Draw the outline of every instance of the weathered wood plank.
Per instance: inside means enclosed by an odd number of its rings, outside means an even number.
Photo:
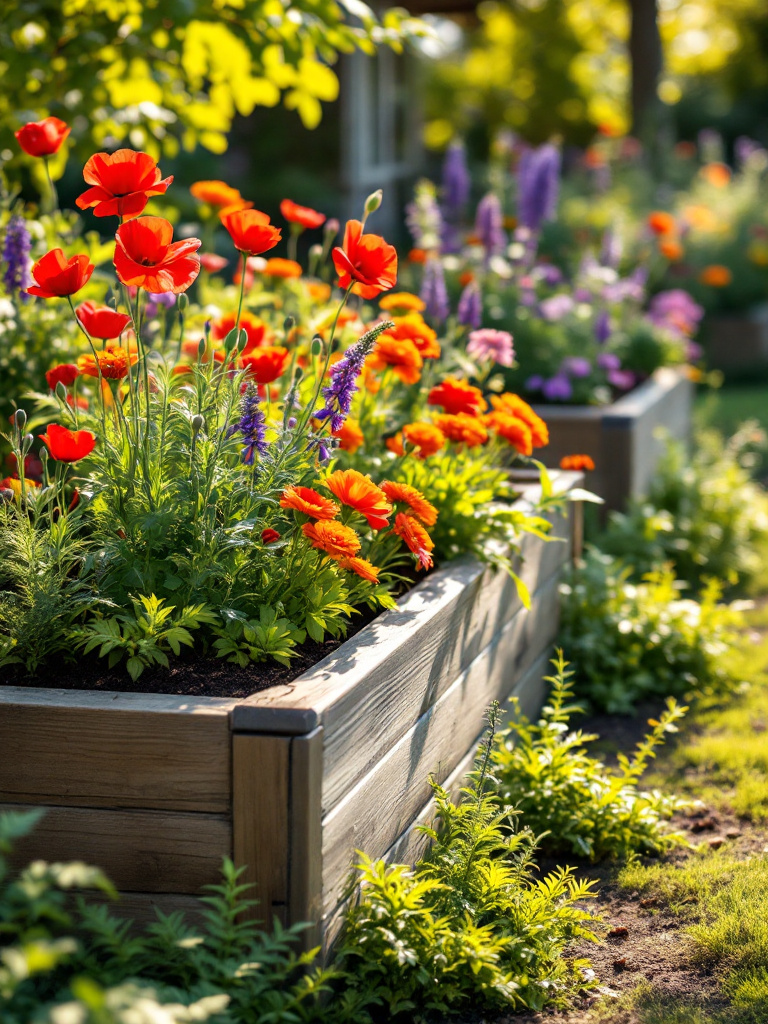
[[[313,924],[302,936],[304,948],[312,948],[320,943],[320,918],[322,910],[322,811],[321,807],[323,760],[323,729],[320,727],[307,736],[293,738],[291,742],[290,854],[289,913],[291,922],[305,922]]]
[[[524,619],[532,625],[526,633],[514,618],[414,726],[333,809],[323,820],[323,904],[326,912],[336,903],[341,886],[349,870],[353,851],[360,848],[373,856],[381,855],[410,824],[429,797],[428,774],[433,771],[438,779],[446,778],[473,745],[482,728],[485,708],[495,699],[503,700],[521,684],[531,666],[555,639],[558,621],[557,577],[536,595],[537,616]]]
[[[148,893],[121,893],[117,900],[106,899],[101,893],[85,891],[83,895],[89,905],[105,904],[113,916],[133,922],[137,930],[157,921],[157,912],[167,915],[174,913],[182,913],[186,921],[193,926],[202,926],[205,906],[195,895]]]
[[[51,691],[0,687],[0,801],[11,803],[153,809],[229,813],[231,790],[228,717],[221,709],[185,713],[126,709],[117,699],[113,706],[67,706],[58,700],[39,700]]]
[[[260,900],[252,915],[270,925],[275,915],[285,924],[289,899],[289,867],[290,845],[289,826],[290,772],[290,738],[284,737],[244,734],[237,734],[232,737],[233,782],[233,839],[235,864],[246,868],[242,880],[256,886],[251,898]]]
[[[218,881],[222,859],[231,855],[232,831],[230,819],[225,815],[172,813],[158,811],[118,810],[55,806],[46,808],[46,813],[32,833],[15,843],[11,861],[17,868],[36,858],[57,862],[80,860],[100,867],[122,892],[196,893],[203,886]],[[19,805],[0,804],[0,810],[19,809]]]

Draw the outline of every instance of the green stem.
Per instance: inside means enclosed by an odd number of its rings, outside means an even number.
[[[92,339],[90,335],[77,316],[71,295],[67,295],[67,299],[74,318],[80,330],[86,338],[93,354],[97,371],[97,376],[99,387],[99,407],[100,408],[103,437],[105,443],[107,434],[106,413],[103,391],[103,377],[97,351]]]
[[[58,208],[58,195],[57,190],[52,178],[50,170],[49,158],[46,155],[43,159],[50,191],[51,211],[49,212],[54,213]]]

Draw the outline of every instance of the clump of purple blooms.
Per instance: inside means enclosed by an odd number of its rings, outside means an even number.
[[[146,316],[156,316],[159,312],[161,308],[168,310],[176,303],[176,295],[171,292],[153,293],[148,291],[147,296],[147,303],[145,309]]]
[[[471,183],[464,146],[461,142],[453,142],[448,148],[443,165],[442,182],[442,200],[441,207],[443,218],[442,241],[442,251],[448,253],[460,252],[461,240],[460,226],[464,209],[469,198]]]
[[[559,192],[561,161],[560,151],[553,144],[546,144],[537,148],[530,149],[523,153],[518,166],[518,222],[532,231],[538,231],[544,221],[551,219],[555,215]]]
[[[330,419],[331,430],[334,432],[340,429],[349,413],[354,395],[360,389],[357,382],[361,373],[366,359],[373,349],[379,335],[395,325],[390,321],[384,321],[367,332],[353,345],[347,350],[343,358],[333,365],[330,371],[330,383],[323,388],[321,393],[325,401],[324,407],[314,413],[314,418],[320,421]]]
[[[684,289],[671,289],[657,294],[652,299],[648,309],[647,318],[653,324],[669,331],[676,336],[680,338],[689,336],[695,332],[704,315],[704,309]]]
[[[266,418],[261,405],[258,388],[253,382],[249,382],[242,397],[240,407],[240,418],[235,425],[231,428],[230,433],[240,432],[244,442],[241,454],[242,461],[246,465],[253,465],[256,454],[263,456],[269,447],[266,438]]]
[[[3,275],[3,282],[10,296],[14,297],[17,293],[21,293],[22,297],[26,298],[26,291],[32,280],[29,271],[31,243],[31,238],[23,217],[15,213],[7,224],[3,249],[2,258],[6,265]]]
[[[572,312],[575,306],[575,301],[571,296],[565,293],[560,293],[542,300],[539,305],[539,311],[542,318],[550,322],[555,322],[559,321]]]
[[[486,260],[503,252],[506,244],[506,236],[503,229],[503,215],[500,201],[494,193],[488,193],[479,202],[476,213],[475,226],[475,233],[486,251]]]
[[[476,281],[472,281],[463,290],[457,306],[457,319],[460,324],[477,330],[482,324],[482,294]]]
[[[425,311],[435,322],[443,322],[447,317],[450,311],[450,306],[441,259],[430,259],[425,263],[424,274],[420,296],[426,307]]]
[[[473,356],[481,361],[492,361],[506,367],[511,367],[514,362],[514,354],[513,337],[509,332],[488,328],[474,331],[470,333],[466,350],[468,355]]]

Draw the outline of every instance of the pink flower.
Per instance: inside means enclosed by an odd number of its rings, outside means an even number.
[[[476,330],[470,333],[467,348],[467,353],[482,361],[494,361],[500,365],[507,367],[512,367],[514,359],[513,337],[509,332],[487,328]]]

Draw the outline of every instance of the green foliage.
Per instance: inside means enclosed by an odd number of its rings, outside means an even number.
[[[671,697],[659,721],[650,720],[651,730],[631,758],[619,753],[617,770],[612,771],[586,752],[586,745],[598,737],[571,730],[570,719],[583,708],[569,703],[574,695],[571,675],[561,651],[553,662],[556,674],[548,679],[553,687],[537,724],[522,716],[501,735],[493,753],[493,770],[497,776],[500,799],[515,806],[526,826],[541,834],[541,848],[551,855],[571,853],[595,861],[611,858],[624,859],[634,853],[662,853],[683,840],[681,834],[667,831],[662,822],[685,803],[657,791],[647,792],[638,789],[638,782],[666,735],[677,731],[676,723],[688,709],[679,707]]]
[[[222,635],[216,640],[214,645],[220,657],[225,657],[228,661],[244,666],[251,661],[262,661],[271,658],[283,664],[288,664],[297,644],[305,640],[305,633],[296,627],[286,618],[279,615],[277,609],[262,605],[260,609],[258,620],[250,620],[235,613],[230,614]]]
[[[639,584],[629,582],[632,568],[592,549],[561,586],[562,610],[560,640],[567,659],[576,666],[576,692],[594,706],[612,713],[629,713],[643,700],[673,695],[725,693],[733,686],[733,674],[726,656],[742,620],[737,606],[721,604],[722,585],[715,580],[708,581],[698,599],[680,597],[684,583],[676,579],[670,564],[647,573]]]
[[[508,810],[500,811],[488,771],[498,714],[498,708],[491,709],[489,734],[480,750],[470,783],[456,804],[442,787],[432,782],[439,824],[424,829],[433,846],[414,869],[363,859],[359,869],[360,895],[349,911],[340,949],[341,964],[350,972],[359,991],[379,1004],[388,1019],[419,1020],[430,1011],[485,1010],[502,1007],[535,1008],[566,1002],[573,991],[588,984],[584,976],[585,960],[569,962],[562,957],[567,942],[575,938],[593,939],[590,914],[578,904],[592,894],[590,883],[578,882],[568,868],[534,881],[532,860],[537,840],[528,828],[515,830]]]
[[[627,513],[613,513],[607,530],[600,540],[601,550],[624,559],[634,570],[634,578],[638,578],[663,563],[670,562],[677,577],[697,589],[707,586],[707,580],[714,577],[732,583],[748,583],[763,568],[762,546],[768,542],[768,496],[750,477],[749,467],[754,460],[755,444],[765,443],[762,433],[753,422],[746,424],[728,440],[712,429],[698,433],[692,455],[683,444],[668,441],[646,501],[632,502]]]

